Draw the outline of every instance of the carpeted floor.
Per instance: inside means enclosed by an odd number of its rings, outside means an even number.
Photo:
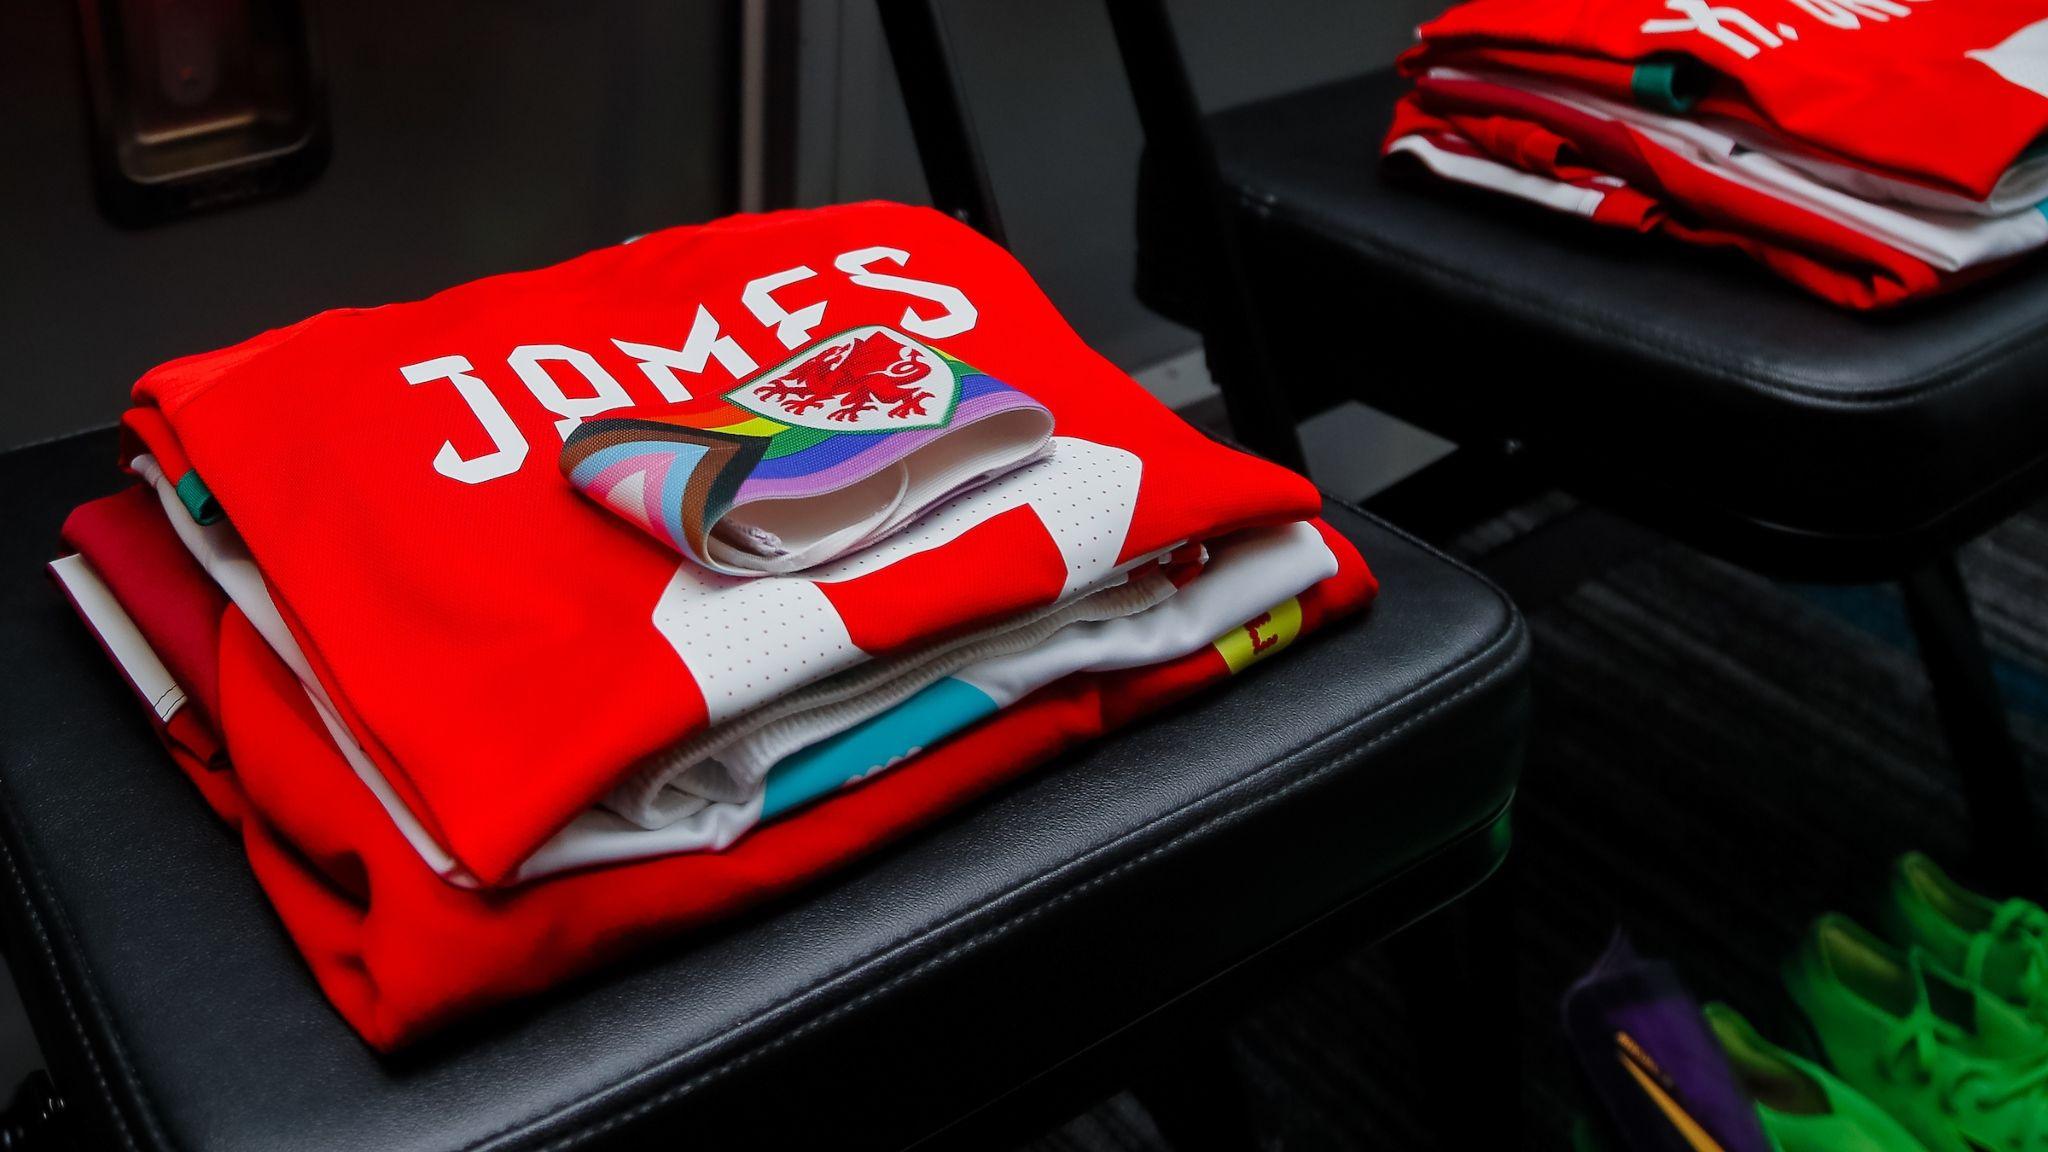
[[[1526,1105],[1535,1149],[1563,1149],[1576,1099],[1555,1022],[1557,996],[1621,923],[1646,951],[1674,958],[1700,997],[1726,999],[1780,1033],[1776,963],[1814,914],[1832,908],[1865,917],[1890,859],[1914,846],[1947,860],[1961,856],[1968,833],[1899,598],[1891,588],[1823,588],[1777,584],[1674,545],[1660,545],[1534,611],[1536,726],[1518,807],[1514,882],[1519,886]],[[1425,1121],[1408,1104],[1421,1094],[1404,1052],[1411,1011],[1388,982],[1383,958],[1364,952],[1260,1007],[1235,1027],[1235,1044],[1270,1147],[1294,1150],[1428,1147]],[[2048,761],[2048,506],[2015,520],[1966,552],[1963,563],[2029,763]],[[1045,1150],[1162,1148],[1141,1107],[1119,1096],[1034,1146]],[[1482,548],[1514,533],[1498,531],[1471,538]],[[1554,500],[1522,521],[1559,513]]]

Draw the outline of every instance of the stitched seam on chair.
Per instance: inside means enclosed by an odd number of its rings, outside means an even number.
[[[1309,773],[1269,792],[1258,792],[1250,803],[1218,810],[1168,839],[1013,916],[1002,919],[925,958],[858,995],[780,1033],[770,1041],[668,1087],[631,1108],[567,1132],[537,1147],[539,1152],[571,1148],[656,1110],[678,1096],[748,1065],[855,1010],[929,968],[1005,934],[1151,860],[1215,826],[1271,806],[1461,700],[1491,686],[1513,668],[1511,660]],[[1224,803],[1325,746],[1344,742],[1350,735],[1504,649],[1519,650],[1527,635],[1512,612],[1497,634],[1419,687],[1335,731],[1294,749],[1260,771],[1162,815],[1112,840],[1053,866],[1003,893],[997,900],[1010,903],[1066,874],[1119,850],[1194,810]],[[621,1091],[630,1080],[657,1076],[661,1068],[714,1048],[742,1031],[764,1029],[774,1015],[793,1011],[804,1001],[878,963],[952,931],[988,912],[994,901],[944,922],[899,937],[846,965],[811,988],[793,994],[743,1024],[617,1082],[607,1092]],[[474,1152],[519,1131],[545,1127],[554,1117],[587,1104],[587,1100],[500,1130],[468,1146]]]
[[[1321,234],[1311,228],[1311,223],[1335,231],[1385,257],[1395,257],[1445,280],[1476,291],[1518,317],[1555,317],[1611,338],[1635,352],[1672,356],[1707,375],[1753,386],[1763,392],[1849,410],[1907,407],[1914,401],[1953,390],[1982,374],[1993,360],[1992,346],[2006,352],[2029,349],[2048,341],[2048,330],[2034,325],[2011,328],[1993,341],[1977,343],[1980,350],[1938,370],[1851,399],[1808,379],[1776,380],[1714,362],[1698,352],[1702,345],[1669,337],[1646,339],[1631,326],[1608,314],[1555,307],[1540,312],[1527,308],[1520,297],[1420,253],[1394,249],[1372,237],[1347,228],[1325,216],[1288,208],[1276,193],[1245,184],[1239,194],[1247,209],[1310,237]]]
[[[1977,484],[1966,494],[1936,510],[1908,529],[1908,533],[1933,531],[1945,520],[1957,514],[2048,459],[2048,452],[2036,452],[2028,455],[2022,463],[1985,482]],[[1914,397],[1900,397],[1888,401],[1848,402],[1800,393],[1788,393],[1807,400],[1819,400],[1846,411],[1871,411],[1907,407]],[[1948,388],[1961,386],[1983,375],[1989,365],[1979,363],[1947,382],[1919,394],[1930,396]],[[1443,275],[1480,288],[1484,294],[1498,301],[1514,304],[1515,299],[1447,268],[1438,267]],[[1311,235],[1299,222],[1284,218],[1286,214],[1273,211],[1265,204],[1246,204],[1262,214],[1298,231]],[[1733,512],[1772,531],[1805,533],[1809,531]],[[1728,373],[1714,368],[1714,375],[1747,383],[1754,383],[1769,390],[1784,392],[1782,388],[1756,378],[1730,377]],[[1418,540],[1395,526],[1373,517],[1374,521],[1428,550],[1443,555],[1426,542]],[[1881,540],[1897,534],[1859,534],[1852,538],[1860,540]],[[1351,501],[1330,497],[1338,503],[1369,516],[1365,510]],[[1368,240],[1378,252],[1391,256],[1404,255]],[[1689,362],[1703,368],[1710,367],[1705,362],[1694,359]],[[1471,573],[1485,581],[1484,574]]]
[[[877,998],[924,971],[960,953],[973,950],[1138,867],[1212,827],[1264,808],[1325,777],[1331,769],[1354,762],[1357,754],[1337,760],[1243,806],[1217,812],[1159,844],[1055,895],[1035,906],[990,926],[920,961],[853,998],[777,1036],[774,1040],[669,1088],[626,1111],[540,1146],[537,1152],[551,1152],[572,1147],[655,1110],[674,1097],[753,1062]],[[1305,746],[1269,768],[1151,822],[1102,847],[1054,867],[1005,894],[1006,900],[1129,842],[1193,808],[1242,791],[1274,770],[1297,759],[1312,746]],[[1488,687],[1509,670],[1506,664],[1359,746],[1360,754],[1471,694]],[[892,944],[830,978],[836,981],[889,952],[926,940],[958,925],[957,920]],[[795,998],[770,1009],[772,1013],[796,1002]],[[1356,727],[1362,720],[1333,735],[1341,736]]]
[[[1455,569],[1482,585],[1511,615],[1517,611],[1512,600],[1490,577],[1403,528],[1389,522],[1351,499],[1333,495],[1319,488],[1324,498]]]
[[[1265,808],[1357,760],[1360,755],[1502,678],[1512,666],[1504,662],[1473,682],[1364,742],[1350,753],[1244,805],[1215,812],[1163,842],[1012,917],[989,926],[763,1045],[669,1088],[626,1111],[559,1136],[542,1149],[567,1149],[655,1110],[679,1094],[753,1062],[881,996],[923,970],[1011,931],[1143,864],[1216,825]],[[1511,606],[1503,627],[1440,674],[1334,732],[1292,750],[1262,770],[1162,815],[1110,842],[1054,865],[997,897],[1008,903],[1145,835],[1201,807],[1216,805],[1319,749],[1376,721],[1526,636]],[[124,1144],[132,1150],[139,1147],[97,1056],[97,1043],[84,1026],[38,910],[27,889],[25,874],[40,871],[25,846],[18,860],[6,837],[0,837],[0,862],[5,862],[71,1025]],[[950,931],[989,911],[992,901],[946,921],[897,938],[842,967],[815,986],[791,995],[740,1026],[629,1076],[606,1091],[619,1091],[628,1081],[656,1074],[661,1067],[713,1047],[743,1030],[764,1027],[767,1020],[878,963]],[[105,1031],[108,1061],[118,1069],[157,1147],[172,1147],[157,1121],[153,1100],[134,1074],[84,961],[85,953],[69,929],[60,905],[52,898],[49,913],[78,964],[80,993]],[[468,1147],[478,1150],[519,1129],[542,1127],[580,1102],[486,1135]],[[1443,560],[1441,552],[1344,500],[1338,504]],[[1501,599],[1505,599],[1489,580],[1459,565]],[[2,817],[14,826],[11,812]]]
[[[1216,825],[1268,807],[1462,699],[1487,688],[1511,670],[1504,662],[1480,678],[1362,743],[1350,753],[1243,806],[1220,810],[1163,842],[1017,915],[989,926],[757,1048],[669,1087],[629,1110],[565,1133],[541,1147],[545,1150],[570,1148],[653,1111],[685,1092],[753,1062],[881,996],[923,970],[1011,931],[1143,864]],[[1498,631],[1429,680],[1334,732],[1292,750],[1260,771],[1162,815],[1115,839],[1053,866],[1004,892],[997,900],[1011,903],[1066,873],[1082,867],[1199,808],[1218,804],[1319,749],[1381,718],[1526,637],[1506,597],[1485,577],[1458,563],[1508,607],[1507,619]],[[0,859],[8,868],[71,1026],[125,1146],[140,1148],[97,1055],[97,1041],[85,1028],[37,906],[30,899],[25,875],[36,872],[38,888],[46,890],[32,854],[24,847],[19,854],[0,836]],[[793,1010],[831,986],[990,912],[992,901],[943,922],[897,938],[851,962],[813,986],[789,996],[743,1024],[630,1075],[605,1091],[612,1092],[749,1029],[763,1028],[770,1017]],[[156,1119],[154,1101],[135,1075],[97,991],[80,947],[57,900],[50,899],[50,915],[77,962],[79,991],[106,1034],[107,1059],[119,1072],[156,1147],[173,1147]],[[554,1118],[583,1105],[581,1101],[488,1134],[468,1147],[479,1150],[515,1131],[544,1127]],[[1442,552],[1346,501],[1336,503],[1442,560]],[[10,812],[0,816],[20,831]]]
[[[9,837],[0,837],[0,860],[4,862],[64,1010],[86,1062],[113,1119],[120,1140],[129,1150],[138,1148],[124,1111],[99,1061],[93,1037],[88,1033],[77,1007],[43,921],[43,916],[27,887],[26,872],[38,870],[24,844],[19,861]],[[81,990],[96,1018],[107,1031],[111,1061],[119,1067],[133,1097],[141,1107],[145,1124],[159,1148],[166,1145],[162,1130],[156,1125],[147,1099],[119,1051],[120,1044],[114,1036],[111,1022],[91,988],[91,978],[84,962],[84,955],[64,921],[55,900],[50,900],[50,915],[57,920],[56,928],[76,956]],[[18,836],[22,832],[9,811],[5,818]],[[38,877],[38,889],[46,888]]]
[[[760,1046],[664,1090],[630,1109],[566,1133],[539,1147],[544,1150],[568,1149],[654,1111],[679,1095],[749,1064],[863,1006],[926,969],[1028,923],[1219,824],[1272,805],[1457,702],[1490,686],[1511,670],[1504,662],[1480,678],[1359,745],[1350,753],[1247,804],[1214,813],[1163,842],[1023,912],[989,926]],[[1259,772],[1159,817],[1111,842],[1057,864],[999,896],[1007,903],[1142,836],[1198,807],[1215,805],[1322,747],[1343,738],[1524,638],[1518,619],[1511,614],[1500,630],[1449,668],[1409,692],[1336,731],[1293,750]],[[619,1091],[628,1081],[656,1074],[661,1067],[713,1047],[744,1030],[763,1028],[771,1016],[793,1010],[831,985],[988,912],[992,902],[946,921],[893,940],[838,970],[817,985],[791,995],[740,1026],[631,1075],[606,1091]],[[97,1057],[95,1039],[85,1030],[35,905],[29,899],[23,872],[36,869],[30,854],[22,852],[23,867],[4,838],[0,838],[0,859],[6,862],[80,1045],[127,1148],[139,1148]],[[51,901],[52,916],[60,918],[58,929],[79,960],[81,991],[107,1032],[108,1058],[119,1069],[157,1147],[171,1147],[154,1117],[154,1102],[133,1075],[83,962],[84,953],[61,920],[61,910]],[[481,1149],[515,1131],[546,1126],[553,1117],[581,1106],[580,1102],[483,1136],[468,1148]]]

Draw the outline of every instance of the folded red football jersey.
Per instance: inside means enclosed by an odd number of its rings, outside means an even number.
[[[1469,0],[1420,28],[1421,43],[1403,58],[1403,69],[1416,75],[1438,66],[1502,66],[1586,84],[1618,99],[1637,97],[1659,107],[1679,99],[1699,115],[1729,117],[1761,125],[1833,159],[1982,199],[2048,128],[2048,13],[2034,0],[1691,0]],[[1698,74],[1695,82],[1670,83],[1674,63]]]
[[[245,842],[258,877],[333,1003],[370,1044],[388,1050],[491,1004],[545,989],[648,942],[717,921],[820,875],[964,804],[1068,747],[1124,724],[1228,676],[1259,636],[1233,645],[1234,637],[1176,661],[1125,672],[1069,676],[889,772],[754,831],[724,852],[684,854],[562,875],[496,893],[458,888],[436,876],[386,820],[339,755],[291,674],[231,607],[222,639],[228,751],[257,818],[243,821]],[[1332,541],[1348,557],[1343,571],[1299,597],[1303,634],[1363,602],[1368,584],[1354,550]]]
[[[1867,309],[1894,305],[1964,284],[2000,266],[1996,259],[1948,272],[1875,236],[1865,226],[1833,217],[1733,171],[1704,165],[1672,138],[1533,91],[1478,78],[1431,74],[1399,103],[1384,147],[1389,155],[1410,154],[1441,176],[1509,193],[1613,227],[1660,233],[1700,246],[1737,249],[1806,289],[1844,306]],[[1508,172],[1471,161],[1490,160]]]
[[[241,811],[239,789],[229,772],[217,729],[166,666],[167,656],[160,655],[95,567],[81,554],[71,554],[49,564],[52,577],[144,707],[154,734],[219,815],[233,824]],[[145,615],[161,625],[168,622],[169,632],[153,639],[166,639],[177,645],[203,640],[208,651],[217,653],[219,603],[180,603],[177,595],[147,597]],[[132,575],[138,568],[116,565]],[[179,654],[189,658],[194,651],[184,648]]]
[[[954,220],[925,209],[868,204],[734,219],[667,231],[538,271],[487,278],[410,304],[330,312],[218,352],[169,363],[140,380],[130,430],[196,517],[227,516],[328,707],[406,811],[385,816],[423,829],[465,882],[502,885],[541,844],[641,762],[699,732],[857,663],[992,625],[1107,584],[1183,543],[1314,517],[1319,500],[1306,480],[1203,438],[1080,342],[1009,254]],[[744,489],[831,438],[836,447],[805,466],[825,469],[860,442],[832,414],[877,419],[837,367],[873,359],[864,388],[912,421],[975,410],[976,396],[1017,393],[1051,414],[1051,455],[976,487],[861,551],[799,573],[749,578],[716,573],[685,557]],[[667,425],[627,446],[617,435],[559,462],[565,441],[600,416]],[[704,416],[712,398],[754,414],[730,426]]]
[[[88,559],[98,576],[129,615],[163,631],[142,631],[202,723],[216,729],[219,715],[216,639],[218,619],[228,598],[191,557],[165,521],[158,498],[145,487],[136,486],[75,508],[62,527],[62,542]]]
[[[219,615],[217,594],[190,594],[205,577],[161,515],[118,520],[92,540],[91,560],[125,588],[157,579],[173,592],[136,599],[132,621],[167,662],[204,669],[220,682],[228,763],[176,759],[219,813],[240,829],[256,876],[323,988],[345,1018],[373,1045],[387,1051],[486,1006],[549,987],[651,941],[710,924],[838,866],[1024,772],[1066,746],[1129,722],[1266,658],[1371,599],[1374,581],[1350,544],[1317,522],[1339,570],[1275,612],[1254,617],[1188,656],[1133,670],[1069,676],[1019,701],[978,726],[878,776],[755,830],[725,852],[687,854],[579,871],[496,892],[451,886],[422,861],[346,763],[300,682],[236,608]]]

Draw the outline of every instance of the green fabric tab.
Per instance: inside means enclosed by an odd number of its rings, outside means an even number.
[[[832,437],[835,433],[823,430],[801,427],[792,427],[770,438],[768,446],[763,455],[763,459],[774,459],[803,450]]]
[[[201,526],[214,524],[224,517],[219,503],[196,471],[188,471],[176,481],[175,490],[192,519]]]
[[[1668,60],[1655,60],[1638,63],[1631,75],[1631,89],[1638,103],[1662,112],[1679,115],[1687,114],[1697,102],[1697,93],[1681,90],[1685,78],[1681,75],[1679,62]]]

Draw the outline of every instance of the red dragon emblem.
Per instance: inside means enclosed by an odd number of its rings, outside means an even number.
[[[934,394],[911,385],[930,374],[932,367],[920,349],[907,346],[887,332],[877,332],[828,348],[773,379],[752,388],[757,398],[778,403],[787,413],[802,414],[836,401],[837,407],[825,415],[828,420],[851,422],[885,404],[890,418],[905,419],[926,414],[924,405]]]

